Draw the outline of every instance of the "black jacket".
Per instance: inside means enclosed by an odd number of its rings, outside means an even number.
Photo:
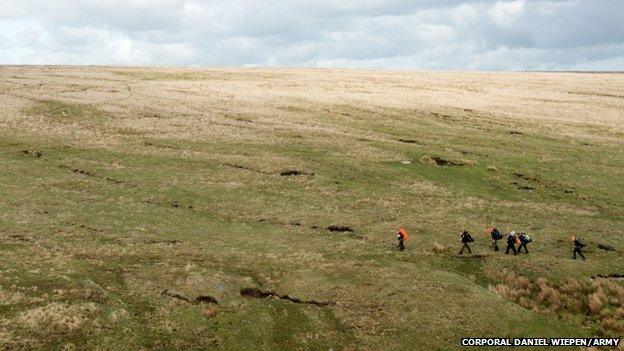
[[[474,241],[474,239],[472,237],[469,233],[470,232],[463,232],[461,235],[461,242],[464,243],[469,243]]]

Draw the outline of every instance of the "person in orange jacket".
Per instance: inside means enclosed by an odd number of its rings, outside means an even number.
[[[406,230],[403,228],[399,228],[396,233],[397,234],[398,246],[400,251],[404,251],[406,247],[405,246],[405,241],[407,241],[409,237]]]

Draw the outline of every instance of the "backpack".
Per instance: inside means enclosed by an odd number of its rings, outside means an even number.
[[[585,247],[586,245],[585,241],[581,238],[577,238],[575,241],[575,245],[576,245],[580,247]]]
[[[492,237],[492,239],[497,240],[499,240],[503,238],[503,236],[497,228],[494,228],[491,233]]]
[[[515,244],[515,242],[516,240],[514,235],[510,234],[507,237],[507,243],[510,244]]]
[[[462,235],[462,242],[467,243],[474,242],[474,240],[470,234],[470,233],[467,232]]]
[[[530,243],[534,240],[527,234],[523,233],[521,236],[521,241],[525,243]]]

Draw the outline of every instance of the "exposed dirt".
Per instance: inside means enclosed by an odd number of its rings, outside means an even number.
[[[539,182],[539,180],[537,177],[523,174],[524,173],[512,173],[517,177],[528,181],[535,182]]]
[[[280,176],[293,176],[310,175],[314,175],[314,173],[312,173],[296,170],[288,170],[280,172]]]
[[[124,183],[123,181],[119,180],[109,177],[104,177],[91,172],[71,167],[64,165],[60,165],[59,168],[66,169],[67,169],[73,172],[73,173],[86,176],[105,180],[118,185]]]
[[[313,300],[309,300],[307,301],[285,295],[281,295],[275,292],[269,291],[263,291],[256,288],[245,288],[240,291],[241,296],[249,298],[264,298],[262,299],[271,298],[276,298],[298,304],[308,304],[320,307],[324,307],[334,305],[334,302],[321,302]]]
[[[437,165],[442,166],[464,166],[465,164],[461,162],[458,162],[450,160],[445,159],[441,157],[433,156],[434,157],[430,157],[436,162]]]
[[[456,165],[461,166],[450,160],[445,159],[441,157],[435,156],[434,156],[430,158],[435,161],[435,163],[439,166],[454,166]]]
[[[527,191],[533,191],[535,188],[532,186],[526,185],[522,185],[517,182],[512,182],[512,184],[517,186],[517,189]]]
[[[42,157],[43,153],[41,151],[35,150],[23,150],[22,152],[24,155],[31,156],[35,158],[39,158]]]
[[[428,165],[447,166],[445,167],[452,166],[458,166],[458,167],[475,165],[478,162],[471,160],[456,160],[446,159],[442,157],[438,156],[429,156],[425,155],[420,158],[419,161],[424,164]]]
[[[195,300],[196,303],[213,304],[218,304],[218,301],[214,297],[207,295],[199,295]]]
[[[22,234],[8,234],[7,236],[12,239],[19,241],[28,242],[32,240],[32,239]]]
[[[209,304],[218,304],[218,302],[214,297],[207,295],[202,295],[198,296],[195,300],[191,300],[191,299],[185,296],[178,293],[173,292],[167,289],[163,291],[162,295],[168,297],[184,301],[188,303]]]
[[[600,243],[596,246],[600,249],[606,251],[616,251],[616,249],[612,246],[606,244]]]
[[[250,167],[240,165],[232,164],[228,164],[230,163],[224,165],[231,168],[232,168],[244,170],[257,173],[263,174],[270,175],[271,173],[255,169],[254,169]]]
[[[190,303],[191,303],[191,300],[188,298],[182,295],[171,291],[167,289],[162,292],[162,295],[168,297],[184,301]]]
[[[352,232],[355,230],[351,228],[351,227],[339,225],[333,225],[329,226],[325,229],[331,232]]]
[[[262,218],[257,220],[259,221],[257,222],[261,222],[276,225],[286,226],[290,226],[301,227],[302,226],[301,222],[297,221],[284,222],[279,220]]]
[[[145,146],[160,148],[166,149],[170,149],[174,150],[179,148],[173,146],[167,145],[157,144],[150,142],[146,142],[142,144]]]
[[[173,239],[170,239],[166,240],[147,240],[146,243],[149,244],[166,244],[173,245],[182,243],[182,241],[177,240]]]

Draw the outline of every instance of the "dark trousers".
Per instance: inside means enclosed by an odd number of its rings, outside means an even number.
[[[399,250],[401,251],[405,250],[405,247],[403,238],[400,238],[398,239],[399,243]]]
[[[500,250],[496,240],[493,239],[492,242],[492,248],[495,250],[493,251],[498,251]]]
[[[508,243],[507,248],[505,254],[509,254],[509,251],[512,250],[515,256],[517,254],[516,249],[514,243]]]
[[[580,247],[575,247],[573,254],[573,258],[576,259],[577,252],[579,254],[581,258],[585,260],[585,256],[583,255]]]
[[[469,243],[463,243],[462,247],[459,253],[459,255],[462,255],[465,248],[466,249],[467,249],[469,253],[472,253],[470,248]]]
[[[520,253],[523,247],[525,250],[526,254],[528,254],[529,253],[527,248],[527,244],[525,243],[521,243],[518,248],[517,252]]]

